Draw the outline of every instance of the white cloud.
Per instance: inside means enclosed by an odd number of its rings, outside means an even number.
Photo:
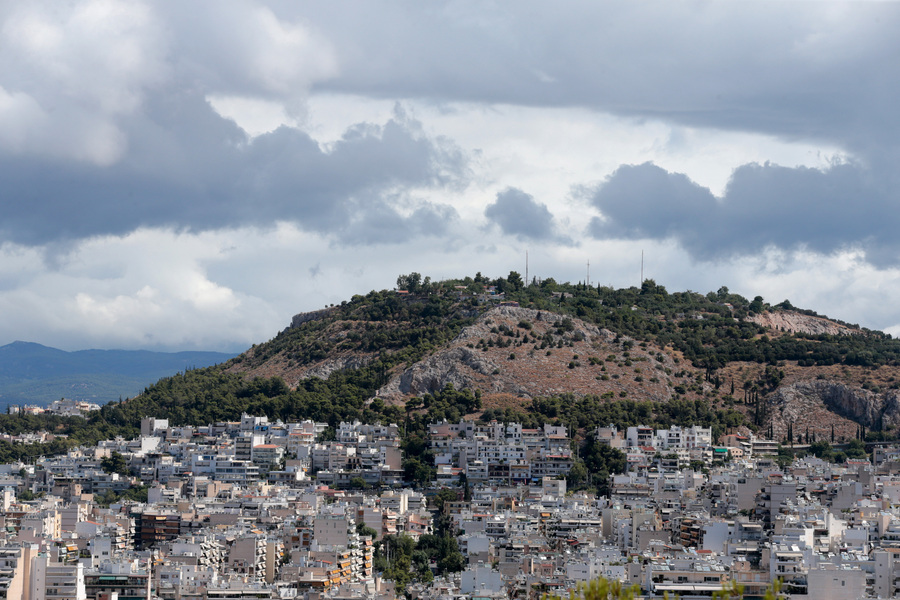
[[[584,206],[570,202],[573,187],[602,180],[622,164],[638,164],[649,161],[668,169],[689,174],[692,179],[721,196],[734,169],[745,164],[771,162],[790,167],[825,168],[847,157],[837,146],[796,140],[781,140],[771,135],[685,127],[657,120],[635,119],[579,108],[558,108],[462,103],[435,103],[406,99],[402,104],[430,136],[450,138],[470,156],[471,182],[465,193],[453,198],[452,203],[464,218],[480,220],[486,205],[507,187],[519,188],[551,206],[555,215],[571,223],[585,222]],[[314,94],[309,100],[309,114],[302,127],[325,148],[341,137],[349,126],[358,122],[378,122],[391,117],[395,103],[350,95]],[[448,201],[444,194],[420,189],[418,193],[433,200]],[[284,119],[281,124],[296,125]],[[276,120],[275,110],[268,116]]]
[[[265,89],[284,95],[295,94],[298,86],[308,86],[314,81],[331,77],[337,74],[338,68],[337,61],[328,42],[301,24],[281,22],[269,9],[254,7],[250,21],[240,30],[240,36],[247,39],[245,50],[249,50],[248,69]],[[269,43],[260,44],[261,39]]]
[[[0,29],[0,85],[5,91],[0,94],[0,128],[12,136],[2,135],[4,149],[10,152],[41,153],[109,166],[120,158],[127,144],[117,122],[120,116],[132,114],[140,107],[146,88],[160,84],[165,75],[165,38],[150,9],[144,3],[112,0],[93,0],[69,5],[41,2],[18,4],[5,14]],[[28,129],[28,140],[23,142],[16,132],[24,126]]]
[[[233,121],[250,136],[254,137],[271,132],[281,126],[296,127],[301,124],[296,119],[290,115],[281,102],[259,98],[212,94],[207,99],[218,114]]]
[[[262,3],[244,0],[236,0],[228,2],[197,2],[188,6],[156,2],[155,8],[174,31],[173,50],[179,53],[171,58],[178,76],[201,88],[207,94],[277,100],[285,103],[289,112],[307,93],[311,85],[339,75],[340,65],[331,41],[295,10],[278,15]]]
[[[248,228],[199,234],[144,229],[126,236],[100,238],[76,244],[54,269],[40,263],[40,252],[6,244],[2,248],[3,277],[20,275],[14,286],[0,290],[0,341],[23,339],[70,349],[90,347],[239,350],[270,338],[289,323],[293,314],[340,302],[373,289],[392,289],[398,274],[416,271],[436,279],[472,275],[478,270],[491,277],[504,276],[513,269],[525,275],[525,249],[529,250],[530,276],[568,281],[585,281],[589,259],[592,285],[638,286],[644,252],[644,275],[674,291],[689,289],[703,293],[725,286],[750,298],[758,294],[774,304],[788,297],[793,304],[872,328],[900,328],[891,299],[900,293],[900,269],[873,269],[859,253],[847,252],[826,256],[808,252],[785,253],[774,249],[757,258],[742,258],[713,265],[695,265],[677,245],[646,240],[587,242],[580,248],[565,248],[549,244],[508,242],[494,247],[485,244],[478,232],[461,233],[451,249],[422,240],[360,252],[351,247],[331,245],[326,237],[302,231],[284,222],[271,230]]]
[[[284,315],[277,315],[263,295],[252,289],[234,289],[208,278],[208,265],[224,260],[221,249],[246,233],[225,231],[208,235],[178,234],[163,230],[140,230],[122,237],[109,236],[76,243],[51,267],[41,262],[39,252],[8,244],[2,247],[4,276],[27,270],[30,276],[21,278],[14,287],[0,291],[3,315],[0,319],[0,339],[37,341],[69,349],[84,347],[151,347],[167,349],[239,349],[270,336],[286,323]]]
[[[16,37],[35,65],[52,78],[56,86],[62,86],[64,92],[98,106],[101,111],[108,114],[131,113],[140,106],[144,88],[160,81],[165,73],[164,56],[156,45],[164,37],[150,10],[143,3],[112,0],[94,0],[74,5],[67,21],[52,23],[45,21],[42,26],[57,28],[57,43],[46,47],[35,48],[29,45],[30,36]],[[40,16],[31,14],[29,18],[37,20]],[[15,30],[16,24],[12,23],[10,29]]]

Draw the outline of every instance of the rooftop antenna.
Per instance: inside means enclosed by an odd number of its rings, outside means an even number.
[[[641,286],[643,285],[644,279],[644,274],[643,276],[644,268],[644,252],[642,249],[641,258]]]

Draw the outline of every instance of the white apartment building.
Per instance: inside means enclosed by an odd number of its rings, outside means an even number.
[[[81,563],[71,565],[57,562],[48,555],[44,554],[36,557],[32,562],[31,581],[31,600],[87,600],[83,567]]]

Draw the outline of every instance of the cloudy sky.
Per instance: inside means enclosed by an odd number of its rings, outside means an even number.
[[[241,350],[273,337],[295,315],[375,289],[391,289],[398,274],[417,271],[434,279],[524,271],[527,250],[530,275],[573,281],[590,281],[620,287],[640,284],[642,252],[645,275],[673,290],[711,291],[723,285],[746,296],[793,304],[900,335],[900,180],[900,36],[900,4],[875,2],[599,2],[340,1],[318,3],[233,1],[163,2],[50,0],[0,3],[0,344],[25,339],[65,349],[114,348]]]

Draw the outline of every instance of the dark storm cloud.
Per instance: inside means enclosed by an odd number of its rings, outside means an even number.
[[[537,241],[548,241],[557,240],[559,236],[555,232],[554,217],[545,204],[537,202],[532,196],[516,188],[509,188],[497,194],[496,201],[485,208],[485,215],[491,223],[496,224],[504,234]]]
[[[421,236],[443,236],[447,231],[448,225],[458,220],[458,214],[452,207],[427,203],[418,206],[409,216],[405,216],[389,204],[380,200],[368,201],[364,200],[354,203],[357,208],[337,233],[343,244],[400,244]]]
[[[6,156],[0,163],[0,176],[4,183],[0,198],[4,216],[0,228],[5,239],[30,245],[107,234],[123,234],[145,225],[201,230],[248,225],[268,225],[278,220],[293,221],[306,229],[334,235],[351,242],[382,242],[397,238],[383,228],[404,230],[406,237],[441,233],[445,222],[456,214],[450,207],[422,204],[402,211],[394,200],[393,188],[405,186],[452,186],[465,170],[465,157],[452,145],[424,136],[416,123],[399,114],[383,125],[361,124],[351,129],[326,151],[302,131],[283,127],[250,140],[233,123],[218,116],[201,97],[175,93],[150,97],[144,113],[125,124],[130,143],[127,154],[113,167],[30,156]]]
[[[826,172],[765,166],[739,168],[721,202],[679,175],[622,168],[600,193],[605,219],[591,226],[596,235],[675,237],[697,256],[752,251],[766,244],[830,249],[846,243],[864,243],[873,255],[891,256],[886,216],[895,214],[886,190],[897,188],[900,80],[900,5],[892,3],[802,3],[566,2],[560,5],[534,1],[487,5],[470,1],[373,3],[337,0],[328,3],[256,2],[137,3],[116,5],[117,11],[91,11],[88,2],[59,9],[55,3],[11,3],[0,8],[0,166],[3,239],[34,244],[130,231],[139,226],[166,226],[196,230],[288,220],[349,242],[372,243],[407,235],[439,234],[456,215],[450,206],[411,203],[398,189],[455,185],[465,179],[465,158],[452,145],[427,135],[401,113],[385,124],[356,126],[326,152],[307,133],[286,128],[248,140],[240,129],[214,112],[205,99],[216,94],[274,101],[295,110],[309,91],[344,92],[361,96],[581,108],[713,129],[761,132],[790,141],[828,142],[848,152],[861,166],[835,167]],[[510,235],[556,242],[548,208],[540,203],[499,197],[486,216]],[[775,210],[783,216],[774,222],[765,214]],[[739,224],[754,225],[738,236]]]
[[[900,116],[894,108],[900,87],[900,38],[894,34],[900,25],[900,6],[893,3],[798,3],[566,2],[562,5],[524,1],[509,5],[486,6],[476,2],[432,3],[403,2],[387,6],[342,1],[317,7],[313,19],[329,39],[334,40],[342,71],[335,77],[315,84],[320,88],[393,97],[405,96],[549,106],[580,106],[634,116],[657,118],[693,125],[823,139],[863,150],[878,140],[892,145],[900,126]]]
[[[749,165],[736,170],[725,198],[720,201],[682,176],[655,172],[650,167],[622,168],[603,190],[605,222],[598,220],[591,228],[597,235],[673,237],[697,256],[707,258],[753,252],[767,245],[830,251],[850,244],[865,247],[870,259],[883,264],[898,264],[891,228],[899,211],[889,190],[900,186],[895,164],[900,160],[900,111],[895,110],[900,96],[900,3],[801,3],[567,2],[561,5],[525,1],[514,4],[485,6],[466,1],[440,4],[400,3],[388,7],[341,2],[318,8],[313,20],[335,46],[341,73],[313,84],[315,88],[387,97],[408,97],[552,107],[576,107],[702,128],[767,134],[789,142],[835,145],[855,162],[823,171]]]
[[[868,251],[870,260],[883,264],[900,265],[892,232],[900,223],[892,200],[870,180],[868,171],[856,164],[841,164],[824,171],[807,168],[788,168],[772,165],[747,164],[735,170],[722,198],[716,198],[709,190],[698,185],[682,174],[668,172],[650,163],[621,166],[594,193],[591,202],[603,214],[590,222],[589,233],[597,238],[630,239],[671,239],[677,241],[697,259],[709,260],[756,253],[770,246],[786,249],[802,248],[827,253],[850,247],[860,247]]]

